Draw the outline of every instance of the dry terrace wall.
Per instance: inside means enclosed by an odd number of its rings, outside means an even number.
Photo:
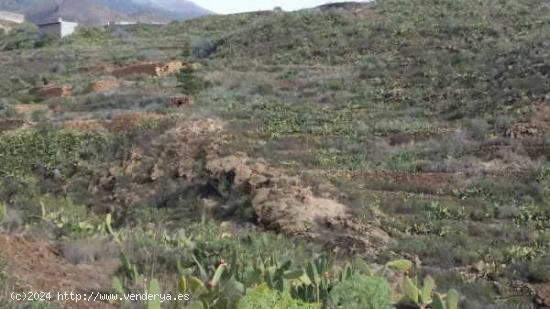
[[[139,63],[130,65],[122,68],[116,69],[112,71],[112,75],[118,78],[129,76],[142,74],[147,75],[154,77],[159,77],[173,73],[179,70],[183,67],[183,63],[179,61],[172,61],[174,62],[162,63]]]
[[[71,94],[71,88],[67,86],[45,86],[41,88],[31,89],[30,93],[36,94],[37,95],[39,99],[44,100],[49,98],[70,96]]]
[[[115,80],[97,80],[99,81],[94,81],[89,84],[85,91],[87,93],[106,92],[114,90],[118,88],[119,86],[119,82]]]

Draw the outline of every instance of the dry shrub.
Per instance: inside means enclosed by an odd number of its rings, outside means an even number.
[[[72,121],[67,121],[63,123],[63,127],[64,129],[80,131],[85,132],[95,132],[102,131],[106,130],[104,122],[96,120],[70,120]]]
[[[154,77],[159,77],[171,74],[176,72],[183,68],[183,64],[181,61],[171,61],[173,62],[162,63],[140,62],[129,65],[112,71],[111,74],[117,78],[121,78],[134,75],[138,75],[142,74]]]
[[[0,119],[0,132],[14,130],[24,126],[27,123],[23,120],[19,119],[13,119],[7,118],[9,119]]]
[[[118,88],[119,86],[119,82],[115,80],[98,80],[90,83],[88,87],[86,88],[85,93],[89,93],[106,92],[114,90]]]
[[[48,110],[48,105],[42,104],[16,104],[18,105],[14,105],[14,108],[17,113],[23,114],[28,113],[32,113],[38,111],[44,111]]]
[[[131,113],[126,113],[115,116],[109,123],[105,123],[105,127],[111,131],[117,132],[130,130],[135,129],[143,125],[152,123],[157,122],[166,116],[156,113],[144,112],[133,112]]]

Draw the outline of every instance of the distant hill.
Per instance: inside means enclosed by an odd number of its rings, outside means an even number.
[[[24,16],[20,14],[14,13],[12,12],[0,11],[0,33],[3,33],[9,31],[16,26],[21,23],[24,22]]]
[[[170,16],[176,19],[183,19],[181,18],[187,19],[191,17],[199,17],[204,15],[208,15],[213,13],[197,5],[190,1],[184,0],[132,0],[136,3],[141,5],[141,6],[159,9],[164,11],[165,14],[170,17]],[[123,0],[120,2],[124,2],[128,0]]]
[[[8,21],[4,20],[0,18],[0,34],[10,30],[11,29],[17,25],[18,24]]]
[[[183,20],[211,14],[213,13],[196,5],[193,2],[185,0],[0,0],[0,10],[5,10],[23,13],[29,21],[37,23],[54,20],[60,17],[69,20],[78,22],[83,24],[94,25],[105,24],[111,21],[163,22],[168,22],[174,20]]]

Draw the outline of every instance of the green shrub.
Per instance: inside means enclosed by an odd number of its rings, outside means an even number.
[[[194,41],[192,44],[192,52],[193,56],[199,59],[206,58],[216,51],[216,45],[213,40],[209,39],[199,39],[201,40]]]
[[[398,172],[417,172],[416,157],[414,153],[407,151],[402,151],[395,154],[388,158],[388,167],[392,170]]]
[[[186,65],[180,72],[177,76],[178,84],[178,88],[185,94],[192,95],[196,95],[207,87],[207,82],[200,77],[196,75],[196,70],[192,66]]]
[[[312,309],[321,308],[316,304],[310,304],[294,299],[287,293],[282,293],[278,291],[272,290],[264,283],[253,289],[248,291],[244,297],[238,302],[238,309],[297,309],[299,308]]]
[[[89,141],[86,135],[49,129],[42,131],[27,131],[10,133],[0,136],[0,175],[17,175],[30,173],[34,167],[41,166],[50,169],[54,168],[59,165],[69,163],[75,161],[78,157],[79,153]]]
[[[103,222],[96,216],[89,212],[86,206],[78,204],[69,198],[61,198],[48,196],[44,196],[39,200],[40,208],[40,217],[42,221],[48,222],[57,228],[59,234],[75,238],[89,236],[102,231],[100,228],[104,226]],[[104,232],[107,232],[107,228],[103,228]]]
[[[0,225],[3,222],[6,215],[7,210],[5,204],[2,202],[0,202]]]
[[[532,282],[540,282],[538,283],[550,282],[550,256],[546,256],[532,261],[528,264],[528,279]]]
[[[14,29],[8,34],[3,37],[0,43],[0,49],[5,50],[30,49],[34,47],[36,41],[38,36],[38,32],[36,27],[29,24],[22,24]]]
[[[35,49],[36,48],[41,48],[58,45],[61,41],[59,37],[56,35],[52,33],[45,33],[40,35],[34,44]]]
[[[363,309],[385,309],[390,308],[391,293],[389,284],[384,278],[376,276],[356,275],[355,276],[336,285],[329,295],[329,308]]]
[[[88,42],[101,42],[113,38],[112,33],[106,29],[102,27],[83,27],[78,29],[77,34],[70,38],[73,40],[85,40]]]

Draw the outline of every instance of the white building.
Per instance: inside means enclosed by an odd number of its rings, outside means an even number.
[[[63,38],[74,33],[79,23],[65,21],[60,18],[57,21],[49,23],[39,24],[38,27],[40,33],[52,33],[58,37]]]

